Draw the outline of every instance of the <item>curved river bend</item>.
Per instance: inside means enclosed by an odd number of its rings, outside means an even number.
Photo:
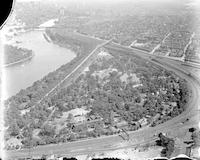
[[[19,44],[13,44],[21,47],[33,50],[34,54],[34,57],[30,60],[21,64],[19,64],[4,68],[4,69],[6,76],[6,83],[5,87],[6,91],[5,95],[5,99],[9,98],[9,97],[14,95],[22,89],[24,89],[32,85],[32,83],[40,79],[46,75],[50,72],[54,71],[62,65],[67,63],[77,56],[76,55],[75,53],[65,48],[59,47],[59,46],[52,43],[47,42],[44,37],[43,35],[44,31],[34,30],[35,31],[31,31],[23,33],[13,38],[15,42],[16,41],[22,42]]]

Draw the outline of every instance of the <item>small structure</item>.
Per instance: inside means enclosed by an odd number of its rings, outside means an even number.
[[[138,121],[141,126],[142,127],[147,125],[148,123],[147,118],[144,117]]]
[[[33,156],[32,155],[31,160],[43,160],[43,158],[47,159],[45,157],[41,156],[43,157],[39,156]]]
[[[86,118],[86,114],[90,112],[91,111],[86,110],[82,108],[75,108],[77,109],[73,109],[67,112],[64,112],[62,116],[61,117],[56,119],[56,121],[57,123],[68,122],[69,118],[68,116],[71,115],[72,117],[73,124],[74,123],[79,123],[83,122],[87,120]]]
[[[49,156],[45,159],[49,160],[53,160],[57,159],[57,156],[53,154]]]
[[[86,117],[82,115],[78,115],[74,116],[74,122],[76,123],[80,123],[86,121]]]
[[[128,126],[128,122],[124,120],[122,120],[115,125],[120,128],[123,127]]]
[[[154,122],[159,119],[161,115],[158,113],[153,117],[152,121]]]

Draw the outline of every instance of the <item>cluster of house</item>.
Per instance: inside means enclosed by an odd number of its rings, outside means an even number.
[[[85,131],[89,131],[89,132],[94,130],[97,123],[101,124],[103,129],[109,129],[113,134],[115,133],[119,133],[122,128],[125,129],[129,130],[129,126],[127,121],[123,120],[121,116],[115,112],[113,112],[113,121],[114,125],[109,127],[105,125],[102,121],[103,120],[100,116],[96,115],[92,115],[88,116],[86,115],[91,111],[84,108],[77,108],[71,110],[67,112],[64,112],[61,117],[55,119],[53,123],[57,128],[56,131],[58,134],[61,129],[66,127],[70,122],[72,124],[71,129],[78,132],[78,131],[81,126],[85,126],[87,130]],[[150,125],[155,122],[158,121],[161,116],[166,114],[172,111],[173,107],[177,105],[174,101],[169,104],[163,104],[164,108],[162,112],[162,115],[158,113],[153,117],[148,116],[144,117],[139,120],[132,123],[132,125],[135,129],[134,130]],[[20,149],[22,146],[21,140],[15,137],[11,137],[6,143],[6,148],[9,149]]]
[[[52,122],[50,123],[55,126],[56,126],[56,132],[58,132],[63,128],[67,127],[70,124],[68,123],[72,124],[70,125],[71,130],[75,131],[82,126],[85,126],[87,129],[87,131],[91,131],[94,130],[95,126],[94,124],[102,121],[102,118],[100,116],[96,115],[92,115],[88,116],[88,113],[90,113],[90,110],[86,109],[86,107],[81,107],[83,108],[76,108],[71,110],[67,112],[63,112],[62,114],[63,115],[58,118],[57,118]]]
[[[155,33],[148,34],[146,32],[145,34],[141,34],[140,37],[135,40],[131,45],[131,47],[136,47],[141,48],[145,50],[150,52],[155,46],[159,44],[164,36],[165,35],[159,35]]]
[[[187,53],[185,58],[186,58],[187,61],[191,61],[196,63],[200,63],[200,53],[199,55],[200,47],[200,35],[199,33],[195,33],[192,39],[191,38],[190,51],[192,51]],[[200,29],[199,27],[198,31]]]
[[[190,43],[190,38],[192,35],[193,34],[187,31],[180,31],[178,32],[174,32],[169,35],[165,40],[165,41],[161,43],[161,45],[155,52],[155,54],[164,53],[168,56],[178,57],[182,57],[185,53],[188,45],[186,44]]]

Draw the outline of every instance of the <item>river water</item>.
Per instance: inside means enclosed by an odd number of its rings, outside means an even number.
[[[43,35],[44,31],[34,30],[35,31],[24,32],[26,33],[21,33],[15,37],[14,36],[14,41],[22,42],[17,44],[13,44],[13,45],[17,45],[21,47],[33,50],[34,54],[34,57],[30,60],[21,64],[19,64],[4,68],[4,72],[6,76],[6,80],[4,96],[5,99],[17,93],[22,89],[24,89],[30,86],[36,81],[40,79],[46,75],[50,72],[55,70],[60,67],[60,66],[69,62],[74,58],[75,58],[76,54],[73,52],[65,48],[59,47],[59,46],[52,43],[47,42],[44,37]]]

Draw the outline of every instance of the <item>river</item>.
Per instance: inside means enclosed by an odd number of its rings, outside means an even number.
[[[52,43],[47,42],[44,37],[43,35],[44,31],[34,30],[29,32],[21,33],[14,37],[14,41],[18,41],[22,43],[14,44],[13,44],[21,47],[33,50],[34,54],[34,56],[32,59],[21,64],[14,65],[9,67],[6,67],[3,69],[6,76],[6,82],[5,87],[4,98],[6,99],[13,95],[17,93],[22,89],[24,89],[30,86],[36,81],[40,79],[46,75],[50,72],[55,70],[60,67],[60,66],[69,62],[74,58],[77,57],[75,53],[65,48],[59,47],[59,46]]]

